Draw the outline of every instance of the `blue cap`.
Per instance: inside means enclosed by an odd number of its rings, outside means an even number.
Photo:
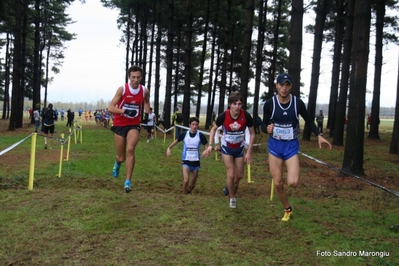
[[[280,74],[277,78],[277,83],[282,84],[286,83],[284,82],[290,82],[288,83],[292,84],[292,81],[290,76],[286,73],[284,73]]]

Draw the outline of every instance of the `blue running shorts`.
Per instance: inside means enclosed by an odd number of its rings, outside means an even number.
[[[183,167],[188,167],[191,173],[193,171],[198,171],[200,168],[200,166],[191,166],[187,164],[182,164]]]
[[[221,147],[221,153],[226,155],[233,156],[233,158],[239,158],[244,156],[244,146],[237,148],[235,148],[233,149],[223,145]]]
[[[277,140],[270,136],[269,135],[268,143],[268,147],[269,153],[270,153],[276,157],[284,160],[284,161],[289,159],[295,155],[298,154],[299,150],[299,143],[298,139],[296,139],[289,141],[285,141]]]

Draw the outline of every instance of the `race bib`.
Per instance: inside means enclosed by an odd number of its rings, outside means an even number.
[[[274,126],[273,133],[272,137],[279,140],[290,140],[294,139],[294,132],[292,124],[279,124],[275,123]]]

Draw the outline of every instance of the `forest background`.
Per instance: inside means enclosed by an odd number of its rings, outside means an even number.
[[[162,69],[166,69],[166,80],[164,106],[166,122],[170,121],[170,114],[178,106],[183,110],[185,126],[191,113],[185,111],[196,105],[195,115],[199,116],[202,105],[206,107],[205,129],[209,128],[212,110],[217,106],[217,114],[226,109],[225,98],[233,91],[240,91],[245,100],[244,106],[255,116],[261,113],[257,104],[250,106],[246,99],[253,97],[255,104],[274,95],[274,80],[277,73],[288,71],[294,80],[293,95],[301,96],[301,57],[304,28],[314,34],[313,56],[310,87],[307,104],[311,117],[315,116],[318,90],[321,53],[324,43],[332,44],[331,84],[327,126],[334,145],[345,146],[342,169],[363,175],[364,125],[367,110],[365,101],[370,47],[375,48],[373,98],[370,108],[372,120],[368,138],[379,139],[379,130],[382,57],[386,43],[397,43],[396,1],[351,0],[334,2],[323,0],[305,2],[277,0],[271,1],[238,0],[214,1],[137,1],[101,1],[105,7],[119,10],[118,24],[122,33],[121,43],[126,49],[125,70],[132,64],[140,64],[144,70],[143,84],[152,84],[153,73],[159,77]],[[0,18],[2,30],[6,37],[2,43],[6,50],[2,66],[2,84],[4,84],[3,119],[9,119],[9,131],[23,126],[24,98],[32,98],[32,106],[47,105],[46,91],[51,80],[51,72],[57,73],[62,66],[64,45],[74,38],[74,34],[66,31],[65,27],[72,22],[66,11],[68,6],[75,1],[10,1],[2,1]],[[398,153],[397,137],[398,132],[396,113],[389,153]],[[159,78],[152,88],[155,113],[159,113]],[[309,9],[314,11],[316,22],[312,25],[303,25],[303,17]],[[311,133],[309,128],[305,126],[302,137],[309,140]],[[253,95],[248,88],[249,80],[256,81]],[[375,46],[369,45],[372,31],[375,36]],[[267,87],[267,92],[259,94],[261,83]],[[346,117],[350,121],[345,132],[343,123]],[[44,100],[39,96],[44,88]],[[206,103],[202,102],[202,95],[206,96]],[[222,96],[217,99],[216,92]]]

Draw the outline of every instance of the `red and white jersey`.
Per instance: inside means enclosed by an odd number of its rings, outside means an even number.
[[[140,84],[138,88],[134,89],[127,83],[126,83],[123,90],[121,98],[117,104],[118,108],[132,110],[136,110],[137,114],[133,117],[123,114],[114,114],[114,120],[113,122],[114,126],[123,126],[140,125],[141,121],[141,115],[142,105],[144,101],[145,97],[145,86]]]
[[[253,126],[252,119],[247,118],[251,118],[249,114],[247,115],[245,111],[241,109],[239,115],[237,119],[233,119],[230,114],[230,110],[226,110],[222,115],[218,117],[216,123],[218,126],[221,125],[223,130],[223,134],[221,140],[221,144],[230,148],[237,148],[241,147],[245,145],[245,132],[247,127]]]

